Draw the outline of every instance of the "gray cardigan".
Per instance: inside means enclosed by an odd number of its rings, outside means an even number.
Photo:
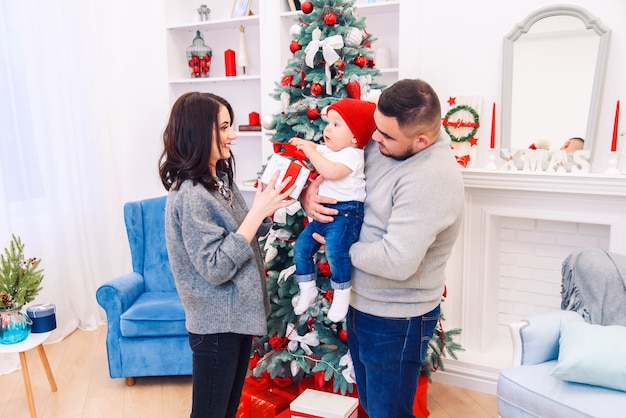
[[[255,239],[250,245],[244,237],[236,232],[247,213],[247,206],[237,187],[233,186],[233,209],[218,192],[210,192],[198,183],[195,187],[191,180],[185,180],[178,191],[169,191],[166,206],[166,239],[169,258],[176,286],[186,312],[186,329],[193,334],[208,334],[228,332],[249,335],[265,335],[267,331],[266,319],[270,312],[270,308],[260,247]],[[256,234],[260,237],[269,231],[270,223],[268,218]]]
[[[372,140],[365,149],[366,198],[364,205],[364,220],[358,241],[351,246],[350,254],[353,267],[351,305],[362,312],[385,317],[410,317],[422,315],[434,309],[441,301],[445,280],[445,268],[461,226],[464,201],[464,189],[462,175],[451,150],[449,136],[442,131],[438,139],[429,147],[401,162],[381,154],[378,143]]]

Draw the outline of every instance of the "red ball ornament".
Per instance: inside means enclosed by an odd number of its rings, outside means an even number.
[[[312,327],[315,322],[315,318],[313,317],[309,317],[306,321],[306,325],[308,326],[309,330],[312,330]]]
[[[325,277],[330,277],[332,276],[330,266],[328,262],[318,261],[317,264],[318,269],[321,275]]]
[[[286,86],[291,86],[293,81],[293,75],[284,75],[281,79],[281,85]]]
[[[329,12],[331,13],[327,13],[324,17],[324,23],[329,26],[331,26],[337,23],[337,15],[333,12]]]
[[[320,389],[324,387],[326,383],[325,376],[325,372],[323,371],[318,371],[314,373],[316,388]]]
[[[254,369],[257,366],[260,359],[260,356],[258,352],[256,351],[255,350],[253,356],[250,357],[249,364],[250,370]]]
[[[307,1],[306,1],[301,4],[301,11],[305,14],[309,14],[311,13],[313,9],[313,5],[311,2]]]
[[[285,346],[288,340],[286,337],[280,338],[277,334],[273,334],[275,335],[270,336],[268,340],[270,344],[270,345],[273,349],[277,349],[281,348]]]
[[[290,44],[290,51],[295,54],[297,51],[303,49],[297,40],[292,40]]]
[[[364,56],[360,55],[359,54],[356,58],[355,56],[354,63],[357,65],[362,68],[366,65],[368,60]]]
[[[323,89],[322,85],[318,83],[313,83],[310,88],[311,95],[312,94],[316,96],[320,95],[322,93]]]
[[[320,110],[316,107],[314,108],[309,108],[306,110],[306,114],[309,120],[313,121],[314,120],[318,119],[321,115],[321,114]]]
[[[345,343],[347,343],[347,331],[344,329],[342,329],[338,331],[338,336],[341,341]]]
[[[359,82],[355,80],[350,80],[346,85],[346,90],[350,98],[359,99],[361,98],[361,88]]]

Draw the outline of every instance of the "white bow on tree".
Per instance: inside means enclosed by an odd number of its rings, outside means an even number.
[[[326,94],[332,94],[332,90],[330,68],[340,57],[335,51],[335,49],[341,49],[344,45],[343,39],[341,35],[336,35],[320,40],[321,34],[321,30],[317,28],[312,31],[312,40],[305,49],[305,62],[309,67],[314,68],[314,58],[321,46],[323,55],[325,62],[326,86]]]
[[[286,329],[286,334],[289,340],[288,347],[289,351],[294,352],[298,349],[298,346],[301,346],[304,351],[307,355],[312,355],[313,353],[309,347],[314,347],[319,345],[319,341],[317,332],[313,331],[309,332],[302,336],[298,335],[297,331],[295,329],[295,325],[291,323],[288,323]]]
[[[349,350],[348,353],[341,357],[339,363],[340,366],[345,366],[346,368],[342,370],[342,374],[346,381],[353,384],[356,383],[353,363]]]

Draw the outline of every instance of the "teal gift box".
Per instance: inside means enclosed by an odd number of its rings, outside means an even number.
[[[31,333],[42,333],[54,330],[56,327],[56,308],[54,304],[38,304],[30,306],[26,310],[28,315],[32,322]]]

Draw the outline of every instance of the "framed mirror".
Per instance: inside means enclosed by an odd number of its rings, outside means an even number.
[[[610,30],[597,18],[581,7],[570,5],[557,5],[539,9],[529,15],[504,38],[503,59],[502,117],[501,128],[502,148],[525,150],[539,141],[551,151],[559,150],[567,140],[573,137],[584,138],[584,149],[591,151],[596,134],[610,39]]]

